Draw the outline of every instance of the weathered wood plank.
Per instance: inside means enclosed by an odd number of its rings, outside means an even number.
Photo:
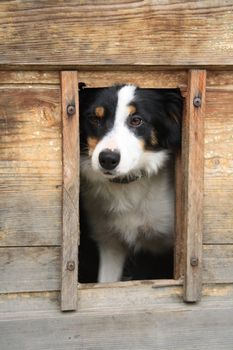
[[[206,70],[190,70],[189,75],[189,80],[186,103],[183,121],[183,136],[182,153],[183,173],[182,175],[184,183],[183,194],[184,192],[183,203],[183,221],[182,225],[183,229],[184,239],[185,261],[184,272],[185,279],[184,284],[184,300],[192,302],[196,301],[200,299],[201,291],[201,284],[202,278],[201,274],[202,264],[202,240],[203,220],[202,216],[203,210],[203,187],[204,165],[204,124],[205,102]],[[200,105],[194,106],[194,98],[202,99]]]
[[[39,71],[38,71],[0,71],[0,85],[7,84],[50,84],[55,85],[53,84],[60,85],[59,72]]]
[[[1,30],[0,35],[1,48],[0,55],[0,64],[6,67],[31,65],[32,66],[62,66],[77,67],[77,65],[158,65],[162,66],[219,65],[232,66],[233,48],[233,33],[231,27],[233,20],[233,4],[227,0],[206,0],[201,2],[179,1],[165,1],[161,2],[147,1],[142,2],[132,1],[125,2],[121,1],[90,1],[86,2],[73,0],[54,2],[47,4],[42,0],[22,2],[13,1],[0,1],[0,26]]]
[[[13,88],[9,89],[5,88],[1,89],[0,102],[0,145],[1,149],[0,156],[1,161],[28,161],[32,160],[37,161],[61,161],[61,124],[60,101],[60,96],[59,87],[49,88],[42,87],[33,89],[29,86],[24,88]]]
[[[233,283],[233,245],[203,245],[203,281],[207,283]]]
[[[92,285],[79,285],[79,288],[75,290],[78,294],[79,306],[78,312],[87,312],[113,310],[126,310],[144,309],[146,308],[166,306],[173,308],[180,308],[182,305],[181,295],[182,291],[182,286],[162,286],[153,288],[155,283],[152,281],[134,281],[134,283],[130,282],[124,283],[116,283],[109,285],[105,285],[100,288]],[[0,313],[15,312],[45,311],[52,310],[60,310],[60,293],[53,291],[51,292],[33,292],[0,294]]]
[[[60,247],[16,247],[18,248],[10,247],[11,248],[4,247],[0,249],[0,281],[1,279],[0,289],[0,293],[31,291],[39,291],[60,290]]]
[[[70,313],[62,314],[58,312],[37,313],[21,316],[16,315],[2,318],[0,323],[1,349],[6,350],[27,350],[32,349],[36,350],[47,349],[58,349],[62,350],[73,349],[107,350],[111,349],[142,350],[154,349],[167,350],[193,349],[206,350],[232,350],[233,335],[232,331],[233,323],[233,307],[226,304],[221,306],[213,303],[212,307],[204,308],[195,307],[195,305],[186,306],[185,310],[154,308],[145,311],[128,311],[101,313],[94,312],[90,313]]]
[[[205,144],[204,199],[204,232],[203,237],[204,243],[213,243],[217,244],[222,243],[233,243],[233,156],[233,117],[232,113],[233,107],[233,92],[221,91],[223,92],[207,92],[206,101],[205,136]]]
[[[60,90],[58,86],[51,88],[42,85],[34,87],[26,86],[22,88],[16,86],[12,88],[2,87],[0,95],[0,186],[1,196],[0,207],[1,211],[0,220],[0,246],[49,245],[60,244],[61,220],[61,193],[62,177],[61,154],[61,123],[60,100]],[[24,75],[21,71],[20,79],[23,80]]]
[[[127,310],[132,311],[134,310],[169,309],[189,310],[189,304],[183,303],[182,296],[182,286],[171,285],[166,287],[162,286],[154,288],[154,281],[135,281],[124,283],[115,283],[110,286],[102,284],[102,286],[89,284],[90,285],[79,285],[78,291],[79,307],[79,313],[88,312],[104,312],[116,310],[120,311]],[[8,315],[15,313],[23,315],[26,313],[38,311],[56,311],[60,310],[60,293],[57,291],[52,291],[48,292],[35,292],[13,293],[0,294],[0,318],[4,317],[3,313]],[[202,301],[196,305],[200,308],[206,308],[213,307],[214,302],[218,307],[226,303],[232,306],[233,302],[233,284],[209,284],[203,286]]]
[[[56,152],[54,150],[54,159],[42,160],[36,160],[36,150],[37,146],[35,144],[34,150],[31,150],[31,159],[10,160],[11,152],[9,148],[5,155],[3,151],[0,156],[0,190],[8,192],[20,191],[43,190],[54,190],[62,186],[62,178],[61,159],[57,158]],[[18,152],[18,155],[23,152],[23,148],[19,149],[16,144],[14,150],[12,147],[12,152]],[[47,156],[52,158],[53,148],[48,147],[47,150]],[[7,160],[7,152],[9,155],[9,160]],[[39,138],[38,141],[38,148],[41,149],[39,146]],[[1,150],[5,150],[3,146]],[[59,151],[61,147],[59,144]]]
[[[51,190],[22,190],[22,192],[0,191],[0,247],[7,246],[18,246],[61,245],[61,201],[62,197],[61,192],[61,188],[57,189]]]
[[[207,72],[207,82],[206,80],[207,91],[233,91],[233,71],[231,70],[227,71],[211,70]]]
[[[18,313],[20,312],[25,314],[29,312],[42,311],[59,310],[60,304],[60,293],[57,291],[48,291],[46,292],[34,292],[10,293],[0,294],[0,316],[4,313]]]
[[[61,310],[75,310],[77,306],[77,295],[78,257],[79,231],[79,144],[79,111],[78,88],[78,77],[76,71],[62,71],[61,76],[62,106],[63,134],[63,223],[62,246],[62,269],[61,302]]]
[[[1,283],[0,288],[0,292],[5,293],[10,293],[28,291],[39,291],[60,290],[60,247],[2,247],[0,250],[0,277]],[[203,250],[203,279],[205,283],[233,283],[233,245],[204,245]],[[153,288],[154,282],[150,281],[145,283]],[[108,286],[111,294],[110,301],[113,296],[112,287]],[[131,288],[131,284],[127,285],[127,282],[122,282],[127,288]],[[118,288],[123,288],[120,284]],[[75,281],[77,286],[77,278]]]
[[[160,70],[152,70],[141,67],[143,68],[139,71],[136,71],[131,68],[126,71],[119,69],[115,71],[108,71],[110,70],[102,71],[79,71],[79,81],[86,84],[87,87],[97,88],[98,87],[106,87],[115,84],[129,83],[133,84],[142,88],[175,88],[180,87],[184,89],[187,85],[187,72],[184,70],[166,70],[168,71]]]

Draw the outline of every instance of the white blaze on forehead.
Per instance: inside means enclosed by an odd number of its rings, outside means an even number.
[[[118,101],[116,110],[115,121],[115,125],[118,125],[124,123],[129,113],[128,109],[128,105],[133,101],[136,88],[135,86],[131,85],[127,85],[123,87],[118,91]]]
[[[118,98],[115,117],[114,125],[112,130],[104,136],[101,140],[97,145],[93,153],[92,158],[92,166],[96,171],[100,170],[99,158],[99,154],[105,149],[116,150],[120,153],[120,162],[116,169],[116,175],[120,175],[125,174],[133,170],[138,170],[140,166],[141,157],[143,152],[142,145],[140,141],[134,134],[130,129],[126,123],[126,121],[129,115],[129,110],[128,106],[134,101],[136,87],[132,85],[126,85],[121,88],[118,92]]]

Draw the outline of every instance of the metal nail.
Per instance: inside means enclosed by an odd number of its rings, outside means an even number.
[[[192,258],[191,256],[190,262],[191,266],[195,267],[198,266],[199,261],[197,257],[193,256]]]
[[[195,96],[197,97],[194,97],[193,103],[195,107],[200,107],[201,105],[202,100],[201,99],[199,96]]]
[[[69,117],[73,115],[74,115],[76,108],[75,110],[75,105],[69,104],[67,107],[67,114]]]
[[[75,262],[73,261],[68,261],[66,266],[67,270],[72,271],[75,269]]]

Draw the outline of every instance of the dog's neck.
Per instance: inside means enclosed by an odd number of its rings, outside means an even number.
[[[139,175],[141,176],[137,175],[133,175],[121,177],[116,178],[108,180],[111,181],[109,182],[120,184],[128,184],[139,180],[146,175],[144,174]]]

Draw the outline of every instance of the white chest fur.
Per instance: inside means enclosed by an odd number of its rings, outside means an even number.
[[[84,206],[88,216],[91,225],[93,237],[97,242],[109,240],[119,239],[129,247],[137,250],[141,248],[145,248],[157,252],[172,245],[172,241],[174,222],[174,195],[168,172],[166,168],[158,174],[149,178],[146,177],[128,184],[117,184],[109,182],[98,184],[97,183],[84,186],[83,194],[84,200]]]

